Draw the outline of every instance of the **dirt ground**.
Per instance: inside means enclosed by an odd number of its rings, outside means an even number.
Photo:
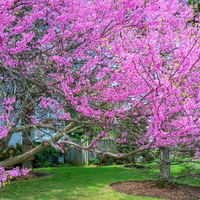
[[[10,180],[13,181],[18,181],[27,180],[41,178],[45,177],[52,176],[50,173],[38,171],[30,171],[27,175],[23,176],[15,177]]]
[[[158,198],[173,200],[196,200],[200,199],[200,187],[193,186],[180,184],[167,184],[166,186],[162,186],[158,185],[156,181],[132,181],[128,182],[119,182],[111,184],[111,188],[119,192],[128,194],[129,195],[133,195]]]
[[[193,186],[181,184],[169,184],[165,186],[162,186],[158,185],[156,181],[130,181],[128,182],[119,182],[111,184],[110,187],[115,190],[119,192],[128,194],[129,195],[135,195],[139,196],[152,197],[165,199],[174,200],[196,200],[200,199],[200,187]],[[30,171],[26,176],[22,176],[14,178],[10,181],[17,181],[33,179],[51,176],[51,174],[45,172],[35,171]]]

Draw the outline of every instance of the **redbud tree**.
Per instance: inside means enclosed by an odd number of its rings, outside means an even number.
[[[1,166],[5,168],[24,161],[50,146],[65,150],[64,144],[96,153],[119,158],[156,148],[160,149],[162,158],[161,175],[162,179],[169,179],[170,175],[168,157],[169,148],[183,144],[195,150],[197,156],[199,156],[199,142],[200,136],[199,129],[200,71],[200,33],[198,25],[199,19],[195,14],[195,24],[190,22],[194,15],[192,8],[176,0],[137,0],[73,0],[5,0],[0,2],[0,86],[1,93],[0,138]],[[41,141],[40,145],[18,156],[6,160],[2,160],[8,144],[13,134],[32,130]],[[111,130],[117,130],[121,135],[116,141],[125,144],[132,138],[132,145],[138,148],[126,154],[98,151],[98,141],[110,135]],[[81,128],[96,127],[102,127],[100,132],[92,133],[93,138],[87,146],[73,142],[70,134]],[[147,131],[140,129],[136,132],[123,129],[120,122],[124,120],[138,125],[142,119]],[[83,138],[87,138],[89,134],[85,133]]]

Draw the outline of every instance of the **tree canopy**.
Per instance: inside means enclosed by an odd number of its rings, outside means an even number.
[[[195,16],[192,7],[175,0],[143,0],[139,1],[127,0],[93,0],[78,0],[74,1],[68,0],[5,0],[0,3],[0,80],[1,100],[0,148],[1,156],[5,152],[9,141],[14,133],[32,129],[42,141],[40,145],[22,155],[0,162],[1,167],[7,167],[25,160],[51,145],[63,149],[63,143],[79,148],[105,155],[114,156],[119,158],[145,150],[185,144],[190,148],[195,149],[196,155],[199,156],[199,129],[200,121],[199,114],[200,86],[199,71],[200,47],[199,14],[195,19],[197,23],[188,23]],[[137,146],[137,150],[124,154],[115,154],[111,152],[102,152],[97,149],[99,139],[109,136],[110,131],[118,129],[122,136],[117,140],[126,143],[126,135],[133,138],[132,144]],[[70,138],[72,133],[81,128],[93,127],[100,126],[102,131],[94,133],[92,142],[87,147],[76,143]],[[142,120],[146,126],[147,132],[141,129],[136,132],[129,130],[125,132],[119,121],[131,121],[136,124]],[[27,118],[26,123],[22,123],[22,118]],[[89,137],[86,131],[84,137]]]

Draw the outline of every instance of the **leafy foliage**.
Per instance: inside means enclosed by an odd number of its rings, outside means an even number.
[[[60,150],[56,149],[52,147],[50,147],[48,148],[34,156],[32,160],[33,167],[44,167],[55,166],[60,164],[59,157],[60,159],[63,155]]]

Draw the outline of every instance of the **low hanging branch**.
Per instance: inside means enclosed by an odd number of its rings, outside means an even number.
[[[76,143],[68,141],[61,141],[58,143],[63,144],[67,144],[75,148],[80,149],[81,149],[95,153],[106,156],[106,155],[111,157],[118,158],[118,159],[127,157],[132,155],[137,154],[144,151],[148,150],[148,148],[143,148],[132,151],[128,153],[122,154],[117,154],[109,152],[99,150],[95,149],[92,148],[93,143],[92,143],[88,146],[80,145]]]

